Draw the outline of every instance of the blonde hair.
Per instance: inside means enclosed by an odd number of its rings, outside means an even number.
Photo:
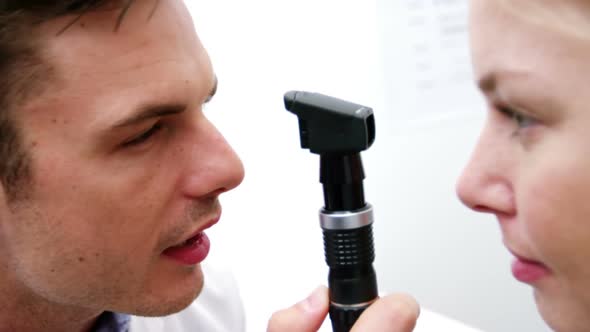
[[[590,1],[586,0],[488,0],[482,1],[498,1],[503,9],[512,14],[529,22],[539,26],[549,28],[579,39],[590,41]]]

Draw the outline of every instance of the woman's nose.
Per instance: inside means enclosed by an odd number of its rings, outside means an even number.
[[[476,211],[483,212],[509,214],[514,212],[514,197],[511,179],[513,171],[514,162],[511,156],[511,142],[502,139],[502,136],[495,135],[490,125],[486,125],[473,152],[470,160],[466,166],[456,185],[456,191],[459,198],[466,206]]]

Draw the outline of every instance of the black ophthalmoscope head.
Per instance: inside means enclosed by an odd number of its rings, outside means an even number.
[[[353,211],[365,207],[363,183],[364,175],[360,152],[369,148],[375,140],[375,121],[372,108],[317,93],[298,91],[290,91],[284,94],[284,100],[286,109],[298,117],[301,147],[320,155],[320,180],[324,188],[325,210],[330,211]]]
[[[373,112],[371,108],[321,94],[301,91],[290,91],[284,94],[284,101],[286,109],[298,117],[301,147],[307,149],[316,154],[355,154],[368,149],[373,143],[375,139],[375,122]]]

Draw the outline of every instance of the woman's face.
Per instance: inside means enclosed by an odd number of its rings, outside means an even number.
[[[472,0],[471,15],[471,45],[476,80],[488,103],[487,120],[476,148],[457,186],[458,195],[467,206],[477,211],[492,213],[497,217],[502,232],[504,245],[516,256],[511,270],[517,279],[533,286],[538,309],[548,324],[557,331],[587,331],[590,324],[590,37],[585,40],[581,35],[569,34],[543,19],[536,19],[525,12],[511,7],[531,0]],[[547,13],[554,17],[560,16],[550,5],[537,1],[539,6],[548,6]],[[572,1],[560,2],[561,9],[577,5]],[[576,24],[571,20],[565,24]]]

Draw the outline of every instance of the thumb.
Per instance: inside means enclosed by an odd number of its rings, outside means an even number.
[[[329,305],[328,292],[326,286],[320,286],[306,299],[296,304],[291,307],[277,312],[273,314],[269,321],[267,332],[316,332],[321,326],[327,314]]]

